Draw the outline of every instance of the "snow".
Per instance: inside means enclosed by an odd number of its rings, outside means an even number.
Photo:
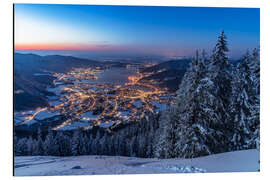
[[[46,89],[47,91],[55,93],[57,96],[60,96],[60,91],[64,89],[66,86],[67,85],[59,85],[55,87],[47,87]]]
[[[43,111],[42,111],[38,113],[35,117],[35,119],[42,120],[48,118],[55,117],[53,116],[59,115],[59,111],[51,112],[47,110]]]
[[[108,128],[115,124],[115,122],[111,121],[107,122],[101,123],[98,125],[103,128]]]
[[[83,127],[91,125],[90,124],[89,120],[88,122],[76,122],[76,121],[72,123],[72,125],[78,127]]]
[[[191,159],[168,159],[146,158],[127,157],[117,156],[99,156],[93,155],[64,157],[42,156],[16,156],[14,162],[15,171],[15,176],[33,176],[56,175],[80,175],[103,174],[146,174],[169,173],[188,173],[221,172],[256,172],[259,168],[259,163],[258,163],[260,154],[258,150],[252,149],[253,150],[248,150],[229,152]],[[82,168],[72,168],[79,165]]]
[[[75,130],[79,128],[86,127],[91,125],[93,124],[89,121],[74,121],[76,122],[71,122],[71,123],[58,129],[59,130],[64,130],[62,131],[71,130]]]
[[[138,108],[142,106],[142,104],[141,100],[135,100],[133,103],[133,105],[137,107]]]
[[[56,82],[53,84],[57,86],[58,85],[63,85],[63,82]]]
[[[160,103],[156,101],[153,101],[150,103],[156,107],[156,112],[158,112],[166,110],[167,106],[165,103]]]
[[[75,130],[79,128],[76,126],[70,125],[66,125],[56,130],[68,131],[71,130]]]
[[[93,115],[93,111],[89,111],[84,113],[83,114],[81,120],[85,120],[89,121],[90,120],[94,120],[99,116],[97,115]]]
[[[32,75],[37,76],[50,76],[50,74],[46,73],[35,73]]]
[[[14,121],[15,125],[19,124],[25,121],[27,121],[26,116],[19,115],[15,115],[14,117]]]
[[[131,113],[128,111],[121,111],[119,115],[117,115],[121,118],[128,118]]]
[[[26,111],[14,112],[14,121],[15,125],[22,124],[20,123],[26,122],[27,124],[31,124],[37,121],[30,122],[32,121],[28,121],[30,120],[26,118],[33,115],[35,111],[31,110],[32,111]]]
[[[64,101],[54,100],[50,101],[49,102],[50,106],[57,106],[63,103],[64,103]]]

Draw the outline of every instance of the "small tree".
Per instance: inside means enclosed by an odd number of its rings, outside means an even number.
[[[178,140],[176,135],[177,133],[177,126],[179,118],[178,114],[175,109],[168,109],[167,111],[163,112],[160,118],[160,122],[159,129],[156,136],[154,146],[154,156],[160,158],[172,158],[176,157],[175,145],[176,145],[177,140]]]
[[[44,143],[44,147],[45,155],[51,155],[58,156],[59,154],[59,145],[58,145],[53,133],[53,130],[49,129]]]
[[[44,155],[44,146],[42,138],[42,133],[40,128],[38,129],[37,140],[37,151],[38,155]]]

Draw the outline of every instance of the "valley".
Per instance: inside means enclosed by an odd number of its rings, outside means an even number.
[[[60,72],[54,73],[50,72],[45,74],[35,72],[35,76],[50,76],[53,80],[51,84],[47,85],[46,91],[54,95],[46,96],[49,105],[45,107],[39,107],[33,110],[21,111],[15,111],[14,118],[16,127],[24,127],[41,126],[47,123],[54,130],[73,130],[79,128],[85,130],[98,126],[102,128],[112,128],[120,124],[127,124],[131,122],[137,122],[161,111],[173,104],[173,98],[176,92],[169,92],[167,88],[163,88],[159,85],[163,82],[148,77],[152,76],[157,72],[148,72],[141,70],[150,67],[146,64],[136,65],[129,64],[124,67],[115,67],[111,66],[106,68],[103,66],[98,66],[82,68],[73,68],[69,71],[64,73]],[[159,73],[164,70],[158,70]]]

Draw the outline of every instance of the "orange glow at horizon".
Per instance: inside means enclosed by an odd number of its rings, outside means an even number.
[[[88,50],[104,50],[104,47],[99,45],[81,44],[59,43],[42,43],[38,44],[38,43],[33,44],[29,44],[25,43],[26,44],[21,43],[19,44],[15,44],[15,50],[83,50],[81,51]]]
[[[110,52],[141,53],[147,53],[158,54],[166,56],[170,56],[171,54],[170,55],[160,47],[153,47],[138,45],[134,45],[126,44],[128,45],[118,44],[97,44],[75,43],[68,43],[70,42],[62,43],[55,43],[39,42],[35,43],[15,42],[14,46],[14,50],[17,51],[33,51],[31,50],[38,51],[84,51],[95,52],[93,51],[100,52]],[[129,83],[135,83],[137,79],[132,77]],[[180,57],[183,53],[179,53]]]

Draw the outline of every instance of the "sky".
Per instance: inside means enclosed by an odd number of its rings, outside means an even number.
[[[97,56],[106,57],[115,56],[113,57],[159,56],[163,57],[184,56],[194,56],[196,49],[200,50],[205,49],[209,54],[215,45],[218,36],[223,29],[228,39],[228,44],[230,51],[228,55],[232,58],[239,58],[247,49],[251,50],[259,46],[260,36],[260,10],[257,8],[218,8],[196,7],[133,6],[75,5],[34,4],[15,4],[14,13],[14,24],[15,52],[34,52],[41,55],[52,54],[71,55],[85,57]]]

